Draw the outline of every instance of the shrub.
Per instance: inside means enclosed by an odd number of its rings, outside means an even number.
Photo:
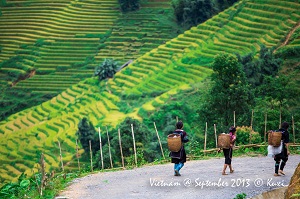
[[[247,195],[244,193],[240,193],[242,194],[237,194],[235,198],[233,199],[245,199]]]
[[[172,6],[174,10],[174,13],[178,22],[182,22],[183,21],[184,5],[184,1],[180,0],[172,0]]]
[[[65,71],[70,67],[64,66],[57,66],[56,70],[59,72],[61,72]]]
[[[7,4],[6,0],[0,0],[0,6],[6,6]],[[1,15],[1,9],[0,11],[0,17]]]
[[[172,4],[177,21],[183,25],[192,26],[198,25],[200,23],[205,21],[211,17],[216,13],[216,9],[213,4],[211,0],[172,0]]]
[[[31,180],[26,179],[26,174],[22,173],[22,175],[18,178],[18,182],[12,183],[8,183],[4,185],[4,186],[0,188],[0,197],[4,199],[9,198],[21,198],[19,197],[25,195],[25,194],[29,187],[31,182],[29,181]]]
[[[92,149],[94,153],[97,149],[97,143],[99,143],[99,139],[97,137],[97,133],[92,122],[88,121],[88,119],[84,117],[79,123],[78,126],[78,130],[76,133],[81,144],[84,150],[86,155],[88,156],[89,152],[89,141],[91,141]]]
[[[277,51],[279,52],[276,53],[276,57],[286,58],[291,57],[300,57],[300,47],[298,46],[294,46],[296,47],[285,47]]]
[[[140,0],[119,0],[120,7],[122,11],[122,12],[133,11],[138,10],[140,7]]]
[[[241,127],[237,127],[237,144],[240,145],[242,144],[243,145],[251,143],[260,143],[261,141],[261,137],[259,133],[254,131],[251,127],[243,126]]]
[[[238,1],[236,0],[172,0],[172,5],[174,12],[175,17],[176,15],[177,22],[183,26],[185,26],[188,28],[192,26],[195,26],[205,21],[210,18],[214,15],[226,9],[236,2]]]
[[[98,76],[100,81],[108,78],[112,78],[117,71],[118,69],[118,62],[117,62],[112,59],[105,59],[100,65],[95,68],[94,76]]]

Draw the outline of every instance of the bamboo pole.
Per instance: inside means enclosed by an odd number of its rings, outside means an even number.
[[[44,155],[42,152],[40,160],[41,174],[41,179],[40,192],[41,197],[43,194],[43,190],[45,183],[46,178],[45,171],[45,166]]]
[[[104,168],[103,155],[102,148],[101,133],[100,127],[98,127],[99,136],[99,140],[100,154],[101,159],[102,171]]]
[[[234,116],[233,114],[234,118],[234,127],[236,127],[236,121],[235,110],[234,112]]]
[[[282,114],[281,105],[280,106],[280,111],[279,124],[279,130],[281,127],[281,125],[282,121],[281,123],[282,118]]]
[[[91,172],[93,172],[93,167],[92,154],[91,141],[90,139],[89,141],[90,155],[90,160],[91,168]]]
[[[265,144],[249,144],[247,145],[243,145],[234,147],[233,150],[236,150],[242,147],[244,148],[259,147],[265,147],[269,145]],[[214,149],[202,150],[203,154],[204,153],[214,152],[219,150],[219,148],[214,148]],[[300,143],[296,144],[298,143],[289,145],[289,147],[299,147],[300,145]],[[200,157],[202,156],[193,156],[193,158]]]
[[[106,125],[107,136],[108,142],[109,152],[110,160],[111,168],[113,168],[112,158],[111,151],[110,142],[109,138],[108,129]]]
[[[132,135],[133,141],[134,151],[135,161],[136,167],[137,165],[137,155],[135,141],[134,132],[133,128],[133,124],[131,124]]]
[[[296,143],[295,132],[294,122],[294,118],[292,115],[292,127],[293,135],[294,145]]]
[[[176,116],[176,122],[178,122],[178,116]]]
[[[125,168],[124,163],[124,159],[122,149],[122,145],[121,138],[120,129],[118,129],[119,142],[121,155],[122,164],[123,170]]]
[[[79,173],[80,171],[80,163],[79,159],[78,146],[78,141],[76,138],[76,158],[77,158]]]
[[[61,148],[60,141],[58,141],[58,145],[60,150],[60,158],[62,171],[64,171],[64,166],[62,158],[62,152]]]
[[[155,129],[158,139],[160,146],[162,155],[165,160],[165,158],[163,150],[160,138],[157,130],[155,122],[154,121],[154,125]]]
[[[264,135],[264,143],[266,143],[266,139],[267,129],[267,111],[265,114],[265,122]]]
[[[215,137],[216,149],[218,145],[217,135],[216,124],[214,124],[214,129]]]
[[[205,135],[204,146],[204,150],[206,150],[207,136],[207,121],[206,124]]]
[[[252,109],[251,121],[251,125],[250,126],[251,130],[253,130],[253,120],[254,114],[254,110]]]

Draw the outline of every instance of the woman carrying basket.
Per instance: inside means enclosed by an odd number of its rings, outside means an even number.
[[[226,172],[227,166],[229,166],[230,172],[231,173],[235,172],[234,171],[231,164],[232,158],[232,152],[234,144],[236,140],[236,128],[233,126],[231,126],[229,130],[230,142],[230,147],[227,149],[223,148],[223,151],[225,159],[225,163],[223,168],[222,175],[229,175]]]
[[[183,144],[182,145],[181,149],[177,152],[170,152],[171,162],[174,163],[174,168],[175,176],[181,176],[179,172],[182,167],[183,167],[185,162],[186,162],[186,153]],[[180,121],[176,123],[176,129],[173,133],[173,134],[177,134],[181,136],[181,139],[182,143],[185,143],[189,141],[187,135],[187,134],[183,129],[183,123],[184,122]]]
[[[275,171],[274,176],[276,176],[285,175],[285,173],[283,171],[283,170],[285,166],[287,161],[288,161],[288,157],[290,154],[288,145],[289,141],[289,133],[288,131],[289,125],[287,122],[283,122],[281,125],[281,128],[278,130],[283,133],[281,139],[283,143],[283,148],[280,154],[275,155],[274,159],[275,161]],[[279,167],[280,165],[280,169]],[[279,175],[278,173],[279,171]]]

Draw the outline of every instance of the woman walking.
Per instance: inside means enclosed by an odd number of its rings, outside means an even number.
[[[229,167],[230,171],[230,173],[233,173],[234,171],[231,164],[232,158],[232,152],[234,144],[236,140],[236,128],[233,126],[231,126],[229,130],[230,142],[230,147],[227,149],[223,149],[223,151],[225,159],[225,163],[223,168],[222,175],[229,175],[226,172],[227,166]]]
[[[289,125],[287,122],[283,122],[281,125],[281,127],[279,130],[279,132],[282,132],[282,136],[281,139],[283,146],[282,145],[282,150],[280,154],[275,155],[274,159],[275,161],[275,171],[274,176],[286,175],[285,174],[283,171],[284,168],[288,159],[289,154],[290,154],[288,146],[289,140],[289,133],[288,131]],[[279,167],[280,165],[280,169]]]
[[[182,144],[182,145],[181,149],[177,152],[170,152],[171,162],[174,163],[174,175],[177,176],[181,176],[179,172],[184,165],[184,164],[186,161],[186,153],[184,147],[184,145]],[[183,123],[184,122],[180,121],[176,123],[176,129],[173,133],[173,134],[177,134],[181,136],[181,140],[183,144],[189,141],[187,135],[187,134],[183,129]]]

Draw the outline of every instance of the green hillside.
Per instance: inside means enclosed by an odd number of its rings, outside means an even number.
[[[142,2],[140,11],[123,14],[119,11],[119,5],[118,0],[112,0],[98,1],[94,0],[84,1],[80,0],[46,1],[42,0],[24,1],[7,1],[6,6],[1,7],[0,26],[0,64],[0,86],[4,93],[1,97],[0,119],[3,119],[11,114],[40,103],[44,102],[85,78],[93,76],[95,66],[102,62],[104,58],[113,58],[118,61],[120,65],[135,59],[141,55],[175,37],[181,31],[174,21],[169,0],[160,1],[150,0]]]
[[[172,39],[171,24],[160,27],[159,16],[155,18],[151,15],[135,13],[127,15],[126,19],[118,15],[115,9],[103,9],[116,7],[116,1],[64,1],[48,1],[52,5],[50,11],[38,9],[38,5],[47,3],[47,1],[35,1],[25,4],[21,1],[7,1],[12,4],[20,4],[20,7],[2,7],[2,13],[0,26],[8,22],[11,31],[0,29],[2,62],[15,55],[16,49],[20,49],[20,53],[26,54],[22,60],[22,67],[15,70],[24,70],[33,66],[37,68],[33,77],[17,83],[14,89],[28,88],[37,93],[55,93],[63,91],[48,101],[12,115],[0,122],[0,162],[0,179],[13,180],[23,171],[30,173],[35,170],[39,152],[44,152],[46,163],[51,166],[47,170],[59,168],[59,152],[57,141],[62,141],[64,162],[69,162],[75,159],[75,134],[79,121],[84,116],[88,117],[96,127],[114,127],[128,116],[142,120],[141,113],[153,113],[165,104],[178,93],[192,88],[195,84],[199,84],[212,73],[210,66],[215,55],[224,52],[246,54],[250,52],[259,53],[261,43],[269,47],[280,46],[289,33],[296,27],[300,19],[300,5],[297,1],[267,0],[254,1],[250,0],[241,1],[228,9],[202,24],[198,25]],[[134,62],[116,74],[114,78],[99,83],[96,78],[83,78],[91,76],[93,70],[96,63],[106,57],[110,57],[123,62],[133,58]],[[107,26],[96,23],[90,27],[80,26],[80,21],[95,19],[98,12],[86,11],[95,7],[88,4],[99,4],[104,14],[98,15],[104,21],[111,22],[113,28],[108,31]],[[169,1],[148,1],[148,7],[170,9]],[[21,19],[16,16],[23,18],[24,24],[28,16],[28,24],[35,27],[13,30],[15,22]],[[290,46],[299,47],[299,34],[296,30],[295,35],[285,48]],[[136,23],[135,28],[122,26],[125,20],[132,20]],[[32,24],[48,22],[48,27],[40,29]],[[1,75],[4,79],[10,69],[1,68]],[[79,62],[86,62],[77,68],[73,64],[75,59]],[[34,54],[27,55],[26,49],[39,54],[36,58]],[[94,56],[96,60],[85,60],[89,55]],[[31,17],[36,16],[40,19],[33,23]],[[78,21],[69,20],[79,14]],[[60,73],[56,69],[60,66],[64,69]],[[36,41],[42,37],[48,38],[42,41]],[[38,35],[29,32],[34,29]],[[295,57],[294,63],[300,63]],[[64,52],[70,53],[65,57]],[[94,34],[99,38],[92,38]]]

